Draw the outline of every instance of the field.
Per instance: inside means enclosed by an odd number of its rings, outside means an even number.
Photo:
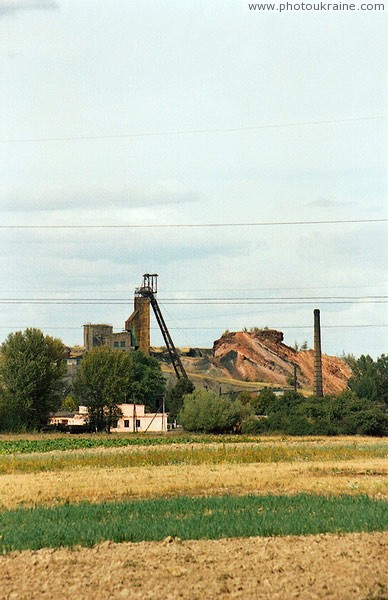
[[[8,585],[0,587],[0,598],[193,598],[388,598],[388,438],[318,438],[182,436],[0,436],[0,547],[3,553],[0,563],[0,579]]]

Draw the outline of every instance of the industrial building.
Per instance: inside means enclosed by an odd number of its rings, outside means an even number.
[[[129,404],[126,403],[117,405],[122,414],[110,431],[116,433],[136,433],[155,432],[159,433],[167,431],[167,413],[163,412],[149,413],[145,412],[145,405],[139,404]],[[80,406],[77,412],[68,412],[62,411],[55,414],[50,417],[49,424],[64,430],[68,430],[74,432],[87,425],[88,419],[88,411],[86,406]]]
[[[141,350],[146,356],[150,356],[150,302],[149,298],[134,294],[134,310],[130,316],[125,322],[124,330],[120,332],[114,333],[112,325],[106,324],[97,324],[89,323],[84,325],[84,346],[86,351],[90,351],[93,348],[104,345],[116,350],[126,351]]]

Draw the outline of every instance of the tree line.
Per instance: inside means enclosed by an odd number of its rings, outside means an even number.
[[[257,434],[278,432],[293,435],[388,435],[388,356],[384,354],[374,361],[370,356],[347,357],[352,370],[352,376],[348,383],[348,389],[336,396],[327,396],[323,398],[305,397],[301,393],[287,392],[279,398],[268,388],[253,396],[245,392],[236,397],[221,396],[201,389],[195,390],[191,381],[183,379],[167,387],[158,361],[139,352],[120,352],[104,346],[93,349],[85,355],[71,387],[66,382],[65,348],[61,340],[44,334],[40,330],[31,328],[21,332],[11,333],[2,345],[0,353],[0,431],[40,430],[46,426],[50,415],[61,408],[76,408],[81,404],[88,408],[90,428],[95,431],[109,431],[121,415],[119,405],[125,403],[145,404],[147,409],[152,412],[161,407],[161,399],[165,397],[165,404],[170,420],[179,422],[186,430],[210,433],[239,432]]]
[[[106,346],[102,346],[89,351],[83,359],[71,387],[66,380],[65,347],[60,339],[45,335],[40,330],[31,328],[21,332],[11,333],[1,347],[0,358],[0,431],[16,431],[39,430],[47,426],[50,415],[60,409],[69,408],[76,410],[79,404],[88,407],[90,429],[94,431],[108,431],[121,415],[118,405],[124,403],[132,403],[145,404],[148,410],[156,411],[165,391],[165,382],[158,361],[139,352],[122,352],[113,350]]]
[[[327,395],[322,398],[307,397],[297,392],[291,391],[279,396],[269,389],[263,389],[260,393],[253,395],[243,391],[236,399],[226,397],[221,399],[211,392],[196,390],[189,395],[184,396],[178,418],[186,430],[213,433],[240,432],[248,434],[283,433],[289,435],[355,435],[388,436],[388,355],[382,355],[375,361],[369,356],[361,356],[358,360],[351,356],[352,376],[348,383],[348,388],[337,395]]]

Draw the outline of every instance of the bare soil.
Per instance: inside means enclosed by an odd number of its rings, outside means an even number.
[[[283,343],[283,333],[275,330],[262,330],[257,332],[242,331],[225,333],[222,337],[214,342],[213,350],[214,356],[212,363],[219,368],[220,372],[235,378],[248,381],[266,382],[273,385],[286,386],[290,377],[293,377],[293,365],[298,364],[298,382],[306,389],[313,390],[314,372],[314,350],[297,351]],[[322,355],[322,366],[325,394],[338,393],[347,387],[347,382],[351,375],[351,369],[343,359],[331,356]],[[192,361],[197,359],[188,359]]]
[[[199,599],[213,600],[234,598],[249,599],[338,599],[367,600],[388,598],[388,533],[361,534],[324,535],[301,537],[226,539],[214,541],[182,541],[170,538],[158,543],[143,542],[138,544],[105,542],[91,549],[84,548],[30,551],[0,557],[0,599],[110,599]]]

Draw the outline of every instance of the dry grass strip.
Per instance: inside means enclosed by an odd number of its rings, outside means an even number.
[[[379,458],[354,461],[306,462],[199,465],[183,465],[125,468],[84,468],[77,471],[73,470],[28,474],[19,473],[2,475],[0,479],[0,507],[7,509],[20,506],[49,505],[84,501],[97,502],[127,499],[190,494],[199,495],[260,493],[289,494],[304,492],[323,494],[366,494],[376,498],[388,498],[388,467],[386,459]]]
[[[85,548],[30,551],[8,555],[0,558],[0,600],[30,600],[36,597],[43,600],[80,598],[84,600],[123,599],[174,600],[179,597],[188,600],[225,600],[230,599],[253,600],[267,599],[276,600],[292,599],[307,600],[327,599],[338,600],[381,600],[388,596],[388,533],[357,533],[342,535],[322,535],[301,537],[257,538],[187,541],[167,539],[163,542],[150,542],[117,544],[106,542],[90,549]]]
[[[142,446],[119,448],[104,448],[61,450],[39,453],[17,453],[0,456],[0,475],[22,473],[31,474],[41,472],[91,469],[130,468],[182,465],[213,465],[227,463],[233,464],[295,462],[354,460],[388,458],[388,444],[380,441],[374,443],[362,444],[357,440],[350,444],[324,443],[317,444],[313,442],[291,443],[287,440],[285,443],[281,441],[275,444],[251,443],[203,443],[171,444],[159,446]]]

